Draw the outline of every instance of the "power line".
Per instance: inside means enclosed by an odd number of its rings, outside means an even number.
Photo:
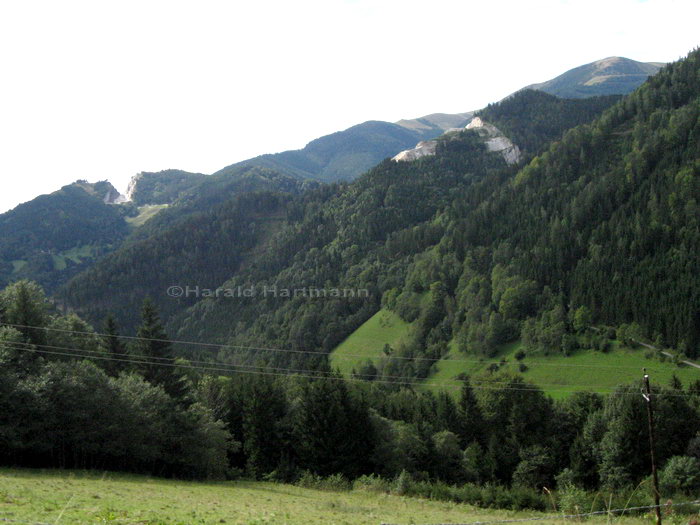
[[[222,367],[208,367],[177,363],[154,363],[150,361],[117,358],[104,356],[86,355],[82,354],[25,348],[18,348],[17,350],[35,353],[89,359],[96,359],[126,363],[192,369],[206,371],[255,374],[282,377],[290,377],[290,375],[262,370],[238,370]],[[395,381],[376,379],[371,382],[385,384],[436,387],[457,390],[462,386],[452,386],[441,383],[426,383],[411,380]],[[482,384],[472,385],[472,389],[491,390],[506,390],[540,392],[540,388],[536,385],[520,387],[513,387],[501,382],[506,386],[482,386]],[[284,369],[297,377],[313,379],[325,378],[335,380],[368,383],[362,379],[322,375],[310,375],[298,374],[292,369]],[[563,392],[576,392],[579,390],[559,390]],[[598,392],[602,393],[615,393],[613,392]]]
[[[16,328],[21,328],[93,336],[107,338],[113,338],[140,341],[165,342],[182,345],[205,347],[216,349],[235,349],[313,355],[330,356],[329,352],[309,350],[300,350],[269,347],[211,343],[170,339],[148,338],[136,336],[114,335],[97,332],[83,331],[8,323],[0,323],[0,325]],[[500,360],[486,361],[482,359],[445,358],[399,356],[388,355],[387,359],[419,361],[475,363],[484,364],[500,364]],[[631,369],[638,370],[639,366],[557,363],[551,363],[527,361],[528,366],[547,366],[556,367],[622,369]],[[335,359],[369,358],[365,355],[352,354],[334,355]],[[656,371],[653,367],[648,369]]]
[[[126,359],[138,359],[140,363],[146,361],[152,365],[157,365],[162,362],[172,362],[176,367],[182,365],[177,363],[178,357],[162,357],[128,353],[121,357],[106,351],[93,350],[71,347],[8,341],[0,343],[0,345],[10,345],[11,349],[32,351],[32,347],[54,350],[62,350],[94,354],[98,355],[80,356],[87,358],[105,355],[117,361],[126,361]],[[205,365],[219,369],[223,367],[233,367],[232,372],[239,368],[256,369],[266,371],[276,371],[292,373],[317,374],[318,370],[311,370],[282,367],[259,366],[235,363],[226,363],[211,361],[202,361],[186,359],[187,364]],[[508,385],[511,381],[481,380],[470,378],[470,384],[475,385],[481,384],[494,385]],[[606,389],[612,389],[616,388],[606,385],[590,384],[584,385],[572,384],[567,386],[584,388],[591,387]],[[449,384],[463,385],[463,380],[448,380],[431,384],[435,386],[440,386]],[[406,376],[382,375],[386,379],[406,379]],[[352,375],[357,378],[370,378],[374,375],[356,373]],[[557,387],[562,385],[554,383],[539,383],[535,386],[542,386]],[[413,383],[417,385],[430,386],[417,378]],[[683,390],[667,388],[668,391],[683,392]],[[153,362],[147,360],[159,360]]]
[[[290,372],[295,377],[311,379],[328,379],[340,381],[357,382],[367,384],[367,380],[354,377],[349,378],[325,375],[321,372],[290,369],[276,369],[283,370],[288,373],[273,372],[259,366],[260,370],[245,370],[228,368],[224,365],[214,366],[196,366],[185,363],[168,363],[143,360],[118,358],[104,355],[85,355],[85,351],[78,349],[74,350],[84,353],[64,352],[26,348],[15,348],[16,350],[49,355],[54,355],[77,358],[92,359],[153,366],[163,366],[213,372],[234,374],[238,373],[256,375],[263,375],[279,377],[290,377]],[[499,390],[533,392],[542,392],[538,385],[517,387],[507,382],[499,382],[483,381],[485,382],[470,385],[473,390]],[[460,390],[462,385],[449,385],[445,383],[425,383],[419,380],[411,380],[407,379],[396,381],[377,378],[372,380],[371,383],[401,386],[412,386],[433,387],[448,390]],[[613,390],[590,390],[586,391],[609,395],[639,395],[633,392],[617,392]],[[692,394],[663,394],[668,397],[690,397]],[[574,393],[582,390],[558,389],[557,392]],[[570,385],[586,388],[589,385]]]

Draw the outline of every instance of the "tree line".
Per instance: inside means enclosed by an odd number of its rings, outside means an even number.
[[[556,402],[515,374],[496,374],[486,378],[463,379],[457,395],[417,391],[407,386],[344,379],[323,361],[314,369],[301,371],[246,367],[223,374],[196,360],[176,359],[173,347],[151,302],[143,304],[140,327],[133,338],[120,338],[113,320],[108,318],[100,333],[74,314],[63,316],[51,310],[39,286],[23,280],[0,291],[0,462],[7,466],[107,469],[200,479],[241,477],[285,481],[322,477],[408,479],[413,483],[503,487],[529,494],[537,507],[541,488],[622,489],[636,485],[649,474],[646,410],[638,385],[623,385],[608,396],[583,391]],[[667,387],[655,386],[657,454],[667,494],[700,489],[700,382],[686,387],[675,382]]]

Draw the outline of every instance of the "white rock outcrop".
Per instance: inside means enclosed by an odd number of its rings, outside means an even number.
[[[485,138],[485,143],[489,151],[500,152],[507,164],[516,164],[521,158],[521,153],[518,147],[499,130],[496,126],[484,121],[479,117],[475,117],[464,129],[476,131],[481,137]]]
[[[133,176],[128,184],[126,191],[125,198],[126,202],[133,201],[133,195],[136,189],[136,187],[139,181],[143,176],[143,172],[139,172],[139,173]]]
[[[120,194],[119,191],[112,187],[106,192],[106,193],[102,201],[106,204],[121,204],[127,201],[126,200],[125,196]]]
[[[397,162],[402,161],[411,161],[416,160],[422,157],[433,155],[436,153],[437,141],[433,140],[428,141],[422,141],[417,144],[415,148],[402,151],[391,159]]]
[[[445,134],[461,131],[464,129],[475,131],[479,136],[483,138],[486,146],[489,151],[500,153],[507,164],[514,164],[520,161],[521,155],[519,148],[496,127],[476,116],[465,128],[452,128],[447,130]],[[426,156],[435,155],[437,146],[437,140],[419,142],[415,148],[402,151],[391,159],[394,161],[413,161]]]

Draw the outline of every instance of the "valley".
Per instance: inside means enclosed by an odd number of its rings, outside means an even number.
[[[302,149],[268,154],[232,164],[209,175],[174,169],[137,173],[124,197],[109,183],[80,180],[0,214],[0,521],[44,523],[414,523],[525,519],[563,524],[564,515],[597,512],[590,522],[630,523],[651,519],[653,501],[691,502],[700,488],[700,187],[700,49],[667,66],[612,57],[581,66],[474,111],[390,122],[368,121],[312,141]],[[694,503],[678,511],[665,508],[671,521],[690,522],[699,509]],[[300,290],[304,293],[221,293],[217,290]],[[607,509],[629,509],[623,517],[603,516]],[[650,446],[658,475],[649,477]],[[650,384],[642,397],[643,373]]]

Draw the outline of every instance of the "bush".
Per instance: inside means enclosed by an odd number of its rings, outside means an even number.
[[[679,492],[690,495],[700,490],[700,461],[696,458],[688,456],[674,456],[668,460],[661,473],[660,480],[661,490],[666,493],[672,493]]]
[[[482,493],[481,487],[472,483],[468,483],[454,489],[454,496],[456,501],[477,506],[483,506]]]
[[[403,469],[394,482],[394,492],[399,495],[408,495],[411,490],[413,482],[410,473]]]
[[[309,471],[304,471],[299,479],[297,480],[296,485],[301,487],[319,490],[338,491],[349,491],[352,487],[351,483],[341,474],[333,474],[325,478]]]
[[[579,514],[588,512],[591,508],[593,504],[593,500],[594,496],[583,489],[571,484],[569,484],[558,490],[557,495],[557,501],[560,511],[566,514]]]
[[[369,475],[364,475],[356,479],[353,483],[353,490],[358,490],[382,493],[389,493],[392,487],[390,482],[380,476],[373,474]]]

